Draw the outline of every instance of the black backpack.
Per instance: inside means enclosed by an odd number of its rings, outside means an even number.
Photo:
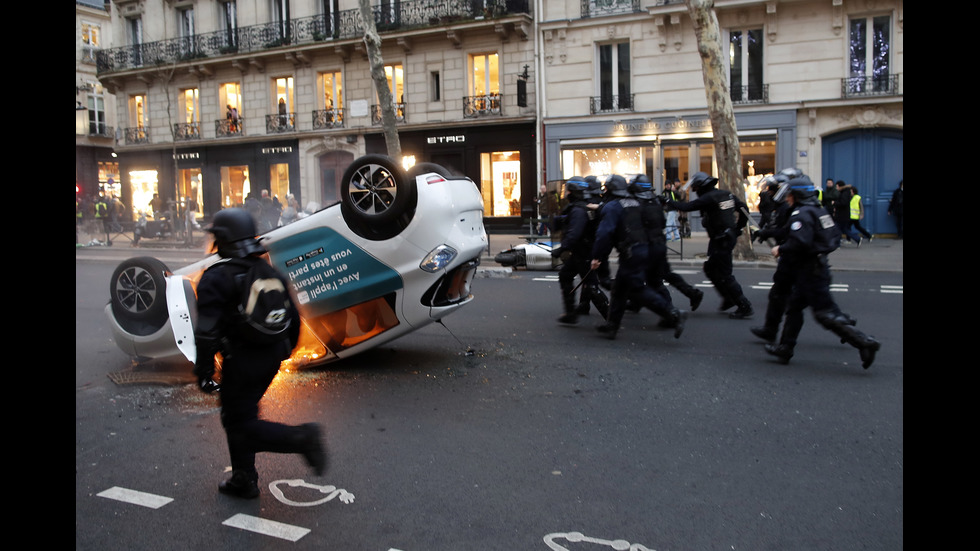
[[[238,318],[236,336],[244,342],[259,344],[270,344],[288,338],[291,324],[290,308],[292,308],[289,290],[275,269],[265,261],[259,258],[248,257],[243,259],[230,259],[229,263],[245,267],[245,271],[235,276],[241,300],[237,306]]]

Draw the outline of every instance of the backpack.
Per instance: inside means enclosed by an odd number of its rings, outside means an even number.
[[[240,298],[237,308],[238,319],[235,335],[244,342],[260,344],[269,344],[289,338],[291,298],[288,289],[274,268],[265,261],[257,258],[229,259],[232,264],[246,267],[245,271],[235,276]]]
[[[826,210],[821,207],[812,207],[807,209],[813,219],[814,227],[814,235],[813,250],[818,254],[828,254],[838,249],[840,246],[842,235],[840,228],[836,225],[833,218]]]

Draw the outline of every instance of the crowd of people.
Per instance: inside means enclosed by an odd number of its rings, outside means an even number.
[[[563,314],[557,319],[561,325],[574,325],[594,307],[605,321],[595,329],[608,339],[616,339],[625,311],[647,308],[659,315],[661,327],[672,328],[675,339],[681,337],[690,313],[674,305],[667,283],[687,298],[692,312],[701,304],[705,294],[672,271],[667,258],[667,240],[679,237],[670,221],[680,213],[699,211],[709,240],[703,271],[721,299],[720,311],[730,311],[729,318],[739,320],[753,318],[754,309],[734,275],[732,258],[737,239],[751,220],[747,205],[732,193],[718,186],[718,179],[699,171],[686,184],[672,183],[658,196],[646,174],[627,179],[614,174],[601,183],[593,176],[570,178],[565,184],[564,207],[550,219],[562,238],[551,254],[560,258],[559,281]],[[855,327],[855,320],[840,309],[830,294],[830,275],[827,257],[854,230],[856,244],[862,239],[861,210],[851,213],[861,201],[855,188],[838,181],[833,186],[837,196],[829,200],[803,172],[791,168],[765,179],[760,197],[760,225],[751,238],[770,245],[777,262],[763,326],[750,328],[751,333],[768,342],[765,351],[788,364],[803,324],[803,311],[810,307],[818,323],[858,350],[863,367],[870,367],[881,344]],[[618,253],[617,273],[610,274],[608,259],[614,248]],[[679,200],[679,195],[694,192],[692,200]]]

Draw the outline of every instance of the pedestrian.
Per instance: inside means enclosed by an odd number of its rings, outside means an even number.
[[[102,195],[100,195],[95,205],[95,219],[100,223],[102,231],[106,234],[106,238],[108,243],[111,226],[110,213],[110,208],[106,198]]]
[[[834,214],[835,205],[838,195],[837,189],[833,178],[827,178],[825,184],[821,202],[827,211],[832,215]]]
[[[897,228],[897,239],[903,239],[903,180],[900,180],[899,185],[893,193],[889,203],[888,212],[889,215],[895,216]]]
[[[162,215],[163,206],[163,202],[158,193],[154,193],[150,202],[149,203],[149,209],[155,219],[159,219]]]
[[[793,356],[796,343],[803,325],[803,309],[810,307],[815,319],[826,329],[834,333],[844,342],[858,349],[862,365],[866,369],[871,366],[880,347],[879,341],[855,328],[855,321],[848,315],[842,312],[832,297],[830,289],[831,279],[827,255],[840,245],[841,233],[815,195],[815,188],[809,178],[804,176],[787,181],[788,193],[785,200],[794,208],[790,217],[786,241],[772,248],[772,253],[781,263],[786,262],[794,277],[792,294],[788,303],[785,324],[778,344],[772,343],[765,346],[766,351],[786,364]]]
[[[681,182],[676,179],[674,180],[665,182],[665,187],[662,196],[664,207],[666,210],[666,239],[670,241],[680,240],[678,211],[668,206],[670,202],[675,202],[679,200],[676,190],[680,188]]]
[[[541,184],[540,189],[539,196],[537,200],[538,212],[538,224],[536,230],[537,235],[541,236],[546,235],[550,235],[554,231],[553,224],[553,217],[559,213],[559,198],[556,191],[548,191],[546,184]]]
[[[644,284],[649,258],[649,248],[647,230],[640,201],[629,194],[627,181],[621,175],[611,175],[605,184],[607,192],[611,197],[603,206],[600,212],[600,219],[591,256],[591,269],[597,269],[605,262],[613,247],[617,248],[619,266],[613,282],[608,316],[605,323],[597,326],[598,332],[613,340],[619,330],[628,299],[636,303],[653,311],[664,319],[664,323],[674,328],[674,337],[679,338],[684,329],[687,313],[676,308],[661,295]]]
[[[871,242],[873,238],[872,234],[862,227],[861,221],[864,217],[865,213],[861,197],[856,186],[851,186],[852,194],[849,211],[851,227]],[[860,238],[857,244],[860,245]]]
[[[298,340],[301,320],[291,298],[289,282],[273,267],[259,287],[252,286],[253,294],[257,288],[280,290],[285,299],[269,316],[285,322],[286,331],[267,343],[246,334],[246,324],[241,321],[238,314],[244,290],[240,278],[252,264],[268,262],[261,256],[267,251],[255,237],[257,233],[252,217],[242,208],[230,208],[217,212],[208,231],[214,235],[214,248],[220,259],[203,273],[197,287],[196,360],[194,370],[200,389],[205,392],[220,391],[221,421],[226,434],[232,469],[231,477],[218,485],[221,493],[248,499],[258,497],[259,493],[255,456],[259,452],[288,453],[301,454],[317,476],[321,476],[327,466],[327,457],[321,439],[321,428],[315,423],[292,426],[259,419],[259,402],[278,372],[281,362],[289,357]],[[220,386],[214,382],[216,353],[222,356]]]
[[[834,212],[833,217],[836,224],[840,229],[844,237],[858,246],[860,246],[861,238],[860,234],[852,227],[851,214],[851,200],[853,196],[852,188],[842,180],[838,180],[835,184],[838,194],[834,204]]]
[[[565,184],[565,195],[567,203],[560,213],[562,221],[561,240],[560,247],[552,248],[552,255],[561,258],[562,262],[558,275],[564,314],[557,320],[562,325],[577,325],[579,315],[587,315],[591,304],[595,303],[597,309],[605,319],[608,314],[608,299],[599,287],[599,282],[596,272],[590,268],[591,253],[594,240],[595,227],[592,221],[594,213],[587,205],[590,198],[589,184],[581,177],[572,177]],[[580,278],[582,291],[577,306],[576,302],[574,281],[576,277]]]
[[[122,233],[122,227],[120,221],[125,214],[125,206],[119,198],[113,195],[109,205],[109,217],[111,230],[115,233]]]
[[[299,204],[294,195],[290,193],[286,198],[286,204],[283,209],[280,219],[283,226],[287,225],[297,220],[298,214],[300,210]]]
[[[759,201],[758,208],[760,215],[759,228],[765,228],[769,224],[773,213],[776,208],[776,204],[774,200],[775,193],[778,188],[778,184],[774,176],[768,176],[762,180],[763,188],[759,195]]]
[[[729,191],[715,188],[719,180],[703,172],[696,172],[685,186],[699,195],[696,199],[685,202],[672,202],[671,206],[679,211],[686,212],[700,210],[704,225],[709,237],[707,252],[708,258],[703,265],[703,271],[723,299],[720,310],[724,311],[734,307],[738,308],[728,316],[732,319],[746,319],[754,314],[751,303],[745,296],[740,285],[733,274],[732,256],[738,235],[748,222],[747,206]]]

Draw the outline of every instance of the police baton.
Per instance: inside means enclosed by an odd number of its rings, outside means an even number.
[[[748,226],[750,230],[750,244],[754,240],[754,236],[751,234],[758,231],[761,229],[754,221],[746,207],[741,207],[741,211],[743,215],[747,218],[748,222]],[[771,247],[775,246],[768,237],[765,242]]]
[[[584,282],[588,277],[595,269],[590,267],[590,269],[586,274],[582,276],[580,282],[572,289],[571,294],[573,294],[581,287]]]

